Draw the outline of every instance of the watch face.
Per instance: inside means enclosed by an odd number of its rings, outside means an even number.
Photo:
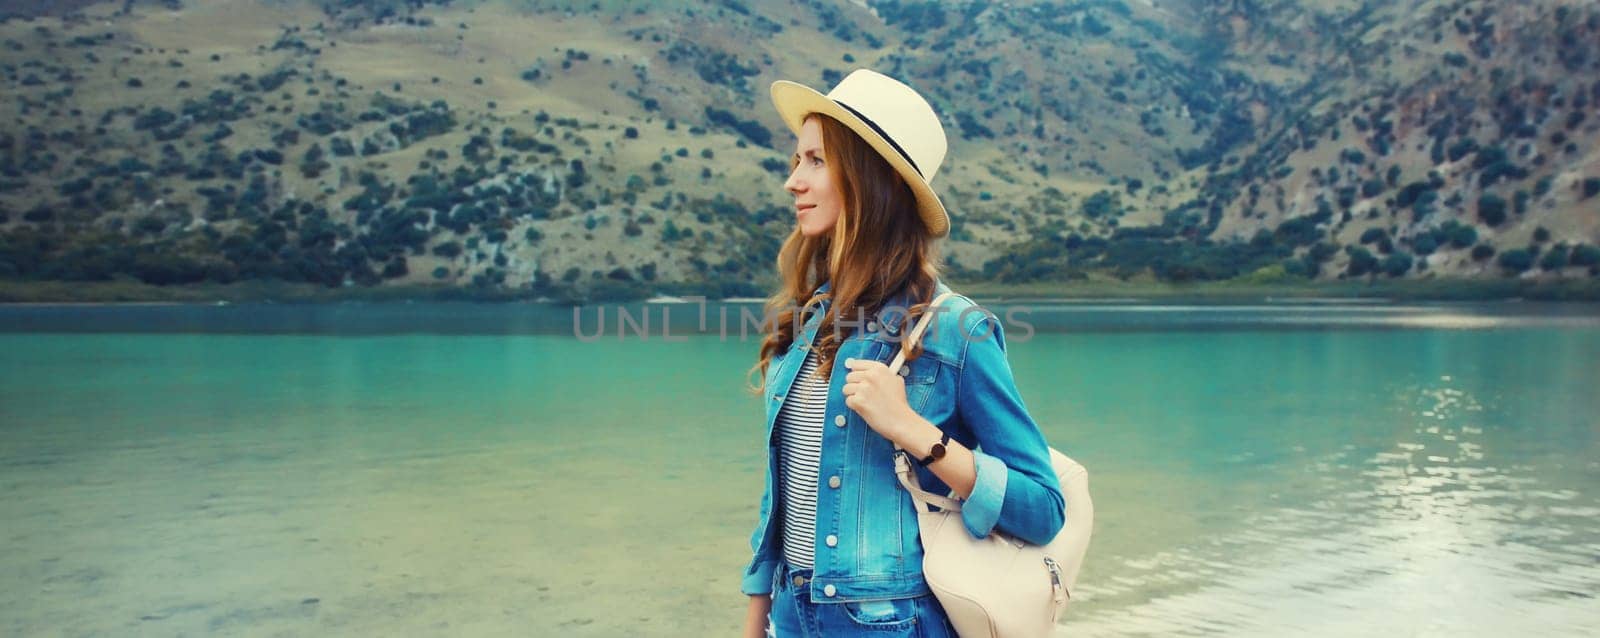
[[[930,451],[930,457],[935,460],[940,459],[945,455],[946,449],[943,443],[935,443]]]

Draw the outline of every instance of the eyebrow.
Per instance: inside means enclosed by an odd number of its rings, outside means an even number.
[[[801,159],[802,155],[809,156],[817,154],[820,150],[819,148],[809,148],[801,152],[797,152],[791,158],[796,160]]]

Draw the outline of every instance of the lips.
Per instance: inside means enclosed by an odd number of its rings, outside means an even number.
[[[806,205],[797,205],[797,214],[805,212],[815,207],[815,205],[804,204]]]

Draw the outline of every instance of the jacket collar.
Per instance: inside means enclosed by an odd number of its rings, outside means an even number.
[[[892,335],[899,333],[905,323],[905,312],[915,303],[925,302],[931,300],[913,300],[904,290],[886,300],[884,308],[894,308],[894,312],[883,313],[881,317],[883,321],[883,330]],[[831,280],[821,283],[815,294],[820,295],[828,292],[831,288]],[[942,279],[936,279],[935,296],[948,289]],[[825,299],[820,302],[819,308],[825,312],[832,299]]]

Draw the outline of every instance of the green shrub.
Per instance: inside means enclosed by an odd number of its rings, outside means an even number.
[[[1346,271],[1349,276],[1359,277],[1374,272],[1379,268],[1379,262],[1369,251],[1362,247],[1348,246],[1345,249],[1350,258]]]
[[[406,276],[409,273],[406,260],[403,256],[396,255],[389,260],[385,265],[381,275],[385,278],[397,278]]]
[[[1404,252],[1396,251],[1385,258],[1382,263],[1382,270],[1391,277],[1399,277],[1404,275],[1412,268],[1414,261],[1412,256]]]
[[[1292,246],[1297,246],[1314,244],[1322,238],[1322,234],[1317,228],[1318,224],[1328,219],[1332,215],[1318,214],[1294,217],[1284,221],[1274,232],[1274,239],[1280,243]]]
[[[1567,266],[1569,262],[1569,250],[1567,246],[1558,244],[1545,253],[1538,263],[1542,270],[1550,271],[1559,270]]]
[[[1486,224],[1491,227],[1497,227],[1506,220],[1506,200],[1492,193],[1486,193],[1480,196],[1478,203],[1478,217]]]
[[[166,221],[155,216],[151,215],[140,218],[134,223],[132,230],[135,235],[159,235],[164,231],[167,225]]]
[[[1543,197],[1549,193],[1553,185],[1553,176],[1547,175],[1536,181],[1534,191],[1534,197]]]
[[[1092,195],[1083,202],[1080,210],[1081,214],[1092,219],[1097,219],[1107,217],[1118,217],[1124,213],[1120,198],[1120,194],[1109,190],[1103,190]]]
[[[1431,233],[1425,233],[1419,235],[1413,239],[1412,246],[1413,250],[1419,255],[1425,256],[1431,254],[1437,250],[1438,246],[1438,242]]]
[[[1498,263],[1503,269],[1514,274],[1523,272],[1531,268],[1534,262],[1534,253],[1527,249],[1518,249],[1507,250],[1499,256]]]
[[[756,120],[739,120],[733,112],[708,106],[703,110],[707,120],[712,123],[732,129],[751,142],[759,146],[772,148],[772,133]]]
[[[461,255],[463,251],[462,246],[459,242],[451,241],[434,246],[431,254],[448,259],[453,259]]]
[[[1569,259],[1569,264],[1575,266],[1593,266],[1600,265],[1600,248],[1593,245],[1582,244],[1573,247]]]
[[[1478,238],[1478,234],[1475,228],[1469,225],[1460,225],[1458,224],[1451,227],[1446,230],[1445,236],[1451,247],[1458,248],[1466,248],[1471,246],[1477,242]]]

